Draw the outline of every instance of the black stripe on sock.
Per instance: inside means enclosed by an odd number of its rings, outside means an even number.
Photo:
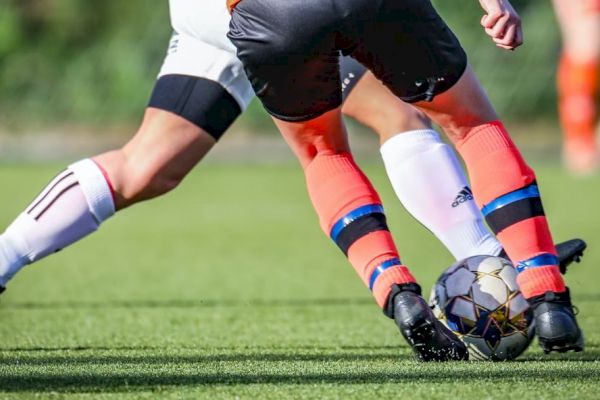
[[[527,219],[538,216],[544,216],[545,214],[540,197],[533,197],[531,198],[527,198],[511,203],[492,212],[486,216],[486,220],[491,230],[496,234],[510,226]]]
[[[79,185],[79,183],[78,182],[74,182],[59,192],[39,214],[35,217],[34,218],[36,221],[40,219],[45,212],[65,193],[74,187]]]
[[[347,255],[349,247],[360,238],[372,232],[386,230],[384,231],[389,231],[386,221],[385,215],[381,213],[371,213],[355,220],[346,226],[338,235],[336,243],[345,255]]]
[[[70,171],[54,182],[51,187],[47,188],[47,189],[41,198],[28,208],[26,212],[30,214],[32,213],[35,208],[45,200],[55,187],[56,188],[62,181],[75,174],[71,171]],[[45,191],[42,191],[38,197],[41,195]],[[64,171],[60,173],[62,174],[68,171]],[[58,178],[59,174],[54,179]]]

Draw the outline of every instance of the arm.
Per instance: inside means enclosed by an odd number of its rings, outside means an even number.
[[[505,49],[512,50],[519,46],[523,43],[523,36],[521,24],[521,19],[508,0],[479,0],[482,7],[486,13],[481,20],[481,24],[497,46]]]

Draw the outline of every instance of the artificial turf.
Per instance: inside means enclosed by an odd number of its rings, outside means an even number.
[[[500,363],[476,362],[433,364],[417,363],[392,322],[384,317],[344,257],[322,233],[308,201],[301,172],[295,164],[265,165],[226,165],[210,163],[195,170],[178,190],[164,197],[120,212],[93,236],[22,271],[0,298],[0,398],[320,398],[401,398],[446,399],[451,398],[588,399],[600,397],[600,293],[597,288],[600,259],[600,236],[597,209],[600,196],[600,178],[574,179],[554,165],[536,165],[546,210],[556,241],[581,236],[590,244],[583,263],[572,268],[566,277],[580,311],[579,320],[586,334],[587,345],[585,353],[544,356],[535,342],[517,361]],[[450,255],[397,204],[380,165],[370,164],[366,170],[380,191],[401,254],[427,292],[440,271],[452,262]],[[0,165],[1,198],[0,227],[6,226],[57,170],[57,165]]]

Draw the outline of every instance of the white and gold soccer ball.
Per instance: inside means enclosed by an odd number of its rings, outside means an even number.
[[[524,352],[530,343],[534,335],[533,314],[527,302],[518,289],[516,281],[517,274],[512,264],[504,258],[489,256],[475,256],[457,262],[451,266],[439,277],[432,290],[430,303],[436,316],[462,339],[469,349],[470,359],[489,360],[509,360],[514,359]]]

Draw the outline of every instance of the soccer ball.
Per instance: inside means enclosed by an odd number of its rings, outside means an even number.
[[[457,262],[448,268],[438,279],[432,290],[430,302],[435,315],[461,338],[469,349],[470,359],[489,360],[509,360],[514,359],[524,352],[534,336],[533,314],[527,302],[518,289],[516,281],[516,272],[512,264],[504,258],[489,256],[475,256]]]

